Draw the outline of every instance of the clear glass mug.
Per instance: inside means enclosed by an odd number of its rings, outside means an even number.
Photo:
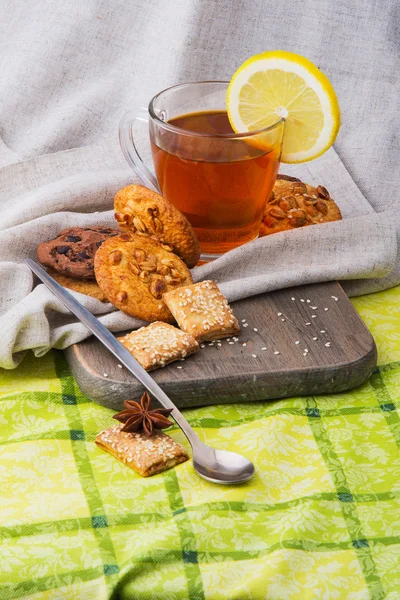
[[[119,127],[120,144],[126,159],[145,185],[161,193],[186,216],[196,231],[201,247],[203,260],[210,260],[233,248],[257,238],[267,199],[273,187],[278,170],[283,138],[284,120],[277,115],[277,122],[267,128],[249,133],[235,134],[230,127],[226,112],[226,93],[229,82],[210,81],[177,85],[158,93],[150,102],[148,109],[142,108],[130,111],[122,117]],[[135,145],[133,127],[135,121],[148,122],[150,141],[156,178],[143,162]]]

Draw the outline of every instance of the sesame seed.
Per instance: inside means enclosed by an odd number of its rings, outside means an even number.
[[[304,348],[304,352],[307,353],[309,352],[308,348]]]
[[[240,322],[245,323],[246,321],[246,319],[242,319],[242,321]]]
[[[333,295],[331,295],[331,299],[332,298],[336,301],[338,301],[338,297],[337,297]]]
[[[311,322],[306,322],[305,325],[307,326],[311,325]]]
[[[201,348],[205,348],[205,344],[201,344],[200,346]]]
[[[229,341],[228,343],[229,345],[233,345],[235,343],[233,341]]]
[[[245,343],[243,343],[242,346],[245,347],[248,345]]]
[[[304,299],[300,299],[300,302],[304,303],[306,301]]]
[[[285,318],[282,318],[281,321],[284,322],[285,322]]]
[[[262,351],[266,351],[267,349],[267,347],[262,347]]]
[[[310,308],[314,310],[315,310],[319,307],[315,306],[311,306]]]
[[[121,364],[117,364],[117,367],[121,369],[123,368]]]
[[[311,318],[316,318],[316,315],[311,315]]]
[[[316,337],[311,338],[315,341],[319,338]]]
[[[228,339],[227,337],[227,342],[230,342],[231,340],[230,336]]]
[[[329,310],[326,306],[324,309],[324,311],[328,311]]]
[[[281,353],[278,351],[274,351],[275,356],[276,355],[279,355]]]
[[[257,358],[257,355],[255,354],[250,355],[254,358]]]
[[[107,373],[103,373],[103,376],[107,378],[108,376],[108,374]]]
[[[217,343],[217,346],[220,347],[223,345],[221,343]]]
[[[295,341],[295,344],[298,345],[300,344],[300,341]]]
[[[282,312],[278,312],[277,315],[277,316],[281,316],[282,314]]]
[[[306,302],[309,303],[312,301],[308,299],[307,298]]]
[[[295,301],[295,297],[291,297],[291,300],[294,301]]]
[[[248,325],[246,322],[243,326],[244,328],[248,327]]]
[[[326,348],[327,347],[330,347],[331,346],[330,342],[329,342],[325,343]]]
[[[258,332],[258,329],[256,328],[252,329],[256,332]]]
[[[320,333],[324,333],[327,331],[324,330],[320,330]]]
[[[184,367],[181,366],[177,366],[177,369],[181,369]]]

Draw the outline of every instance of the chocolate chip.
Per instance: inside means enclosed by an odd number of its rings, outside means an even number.
[[[99,248],[103,243],[103,241],[100,241],[96,242],[96,247]]]
[[[83,252],[78,252],[77,254],[78,258],[85,259],[89,259],[90,257],[91,256],[87,254],[86,251],[81,251]]]
[[[65,255],[71,250],[70,246],[57,246],[55,250],[56,250],[57,253]]]
[[[82,238],[78,236],[74,236],[70,235],[68,237],[67,235],[66,241],[71,242],[77,242],[81,241]]]
[[[101,233],[108,234],[112,231],[109,229],[100,229],[99,232]]]

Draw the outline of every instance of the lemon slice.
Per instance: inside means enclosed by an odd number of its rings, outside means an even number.
[[[321,155],[333,144],[340,127],[340,110],[335,92],[328,78],[309,60],[299,55],[284,51],[269,51],[249,58],[233,75],[227,91],[227,111],[232,128],[237,133],[259,130],[271,126],[283,117],[285,121],[285,126],[281,161],[285,163],[295,163],[309,161]]]

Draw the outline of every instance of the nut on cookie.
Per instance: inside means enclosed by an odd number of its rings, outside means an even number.
[[[214,281],[207,280],[168,292],[162,297],[182,330],[187,332],[197,340],[213,340],[227,337],[240,332],[239,324],[226,299]]]
[[[163,294],[180,286],[192,283],[191,273],[185,264],[166,246],[146,235],[130,234],[126,233],[107,240],[99,249],[95,256],[95,273],[97,282],[110,302],[128,315],[150,322],[156,321],[173,322],[173,316],[161,298]]]
[[[173,252],[178,255],[189,268],[195,267],[200,257],[200,249],[197,237],[192,227],[184,215],[167,200],[162,196],[147,188],[139,185],[130,185],[120,190],[116,195],[114,201],[115,217],[121,230],[129,232],[147,234],[155,237],[172,248]]]
[[[316,188],[291,177],[280,175],[276,182],[267,203],[263,220],[260,229],[260,236],[268,235],[276,232],[294,229],[300,227],[339,220],[342,218],[340,210],[325,187],[320,185]]]

